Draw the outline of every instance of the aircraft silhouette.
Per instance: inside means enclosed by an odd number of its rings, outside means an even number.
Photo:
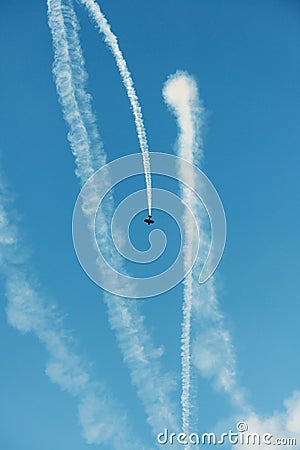
[[[148,218],[143,220],[145,221],[143,222],[145,222],[149,225],[154,223],[154,220],[150,219],[152,218],[152,215],[148,215]]]

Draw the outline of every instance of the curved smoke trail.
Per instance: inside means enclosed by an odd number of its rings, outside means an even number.
[[[179,135],[177,147],[177,152],[179,156],[193,163],[195,158],[196,152],[199,151],[197,136],[197,129],[201,111],[196,84],[193,79],[182,72],[177,72],[175,75],[170,77],[164,86],[163,95],[166,102],[175,114],[178,123],[179,131]],[[184,281],[184,294],[181,345],[182,379],[182,393],[181,397],[182,413],[182,421],[183,431],[187,434],[189,433],[190,409],[191,409],[190,398],[191,372],[190,364],[191,356],[190,346],[191,336],[191,318],[193,294],[193,276],[191,271]],[[193,246],[195,237],[191,231],[191,227],[188,218],[184,218],[184,231],[187,243],[184,247],[184,265],[188,267],[190,264]],[[182,201],[194,211],[196,207],[195,195],[187,186],[180,186]],[[189,180],[191,186],[195,185],[195,179]],[[183,174],[178,174],[180,179]]]
[[[89,130],[95,127],[95,119],[90,104],[90,97],[84,90],[87,76],[77,34],[78,26],[77,19],[70,0],[64,0],[63,5],[60,0],[48,0],[48,9],[49,25],[52,35],[55,57],[53,70],[58,93],[65,119],[70,129],[68,136],[77,166],[76,173],[82,185],[95,170],[95,163],[93,157]],[[145,329],[143,317],[140,313],[138,305],[105,293],[104,297],[108,312],[111,327],[115,330],[118,342],[130,371],[133,383],[137,388],[148,416],[148,421],[155,432],[167,426],[173,429],[177,429],[175,406],[171,400],[171,392],[175,386],[171,377],[162,370],[161,363],[162,350],[155,347],[149,334]],[[99,239],[104,241],[99,243],[107,248],[107,259],[114,258],[117,264],[121,265],[116,254],[111,255],[111,245],[109,245],[109,219],[111,214],[112,202],[109,202],[105,207],[103,220],[99,222]],[[106,157],[101,144],[96,145],[96,140],[100,141],[99,135],[94,131],[93,136],[97,136],[93,147],[97,149],[97,160],[105,161]],[[93,198],[87,200],[93,201]]]
[[[201,242],[199,256],[193,269],[184,282],[184,294],[182,336],[182,420],[184,429],[188,432],[191,412],[190,389],[191,360],[204,377],[213,378],[217,386],[229,394],[233,403],[244,411],[249,410],[242,391],[238,384],[236,377],[236,362],[230,334],[225,328],[223,315],[220,311],[213,277],[204,284],[199,284],[198,277],[210,245],[210,239],[204,223],[205,212],[203,206],[195,203],[192,195],[186,187],[181,187],[181,193],[182,199],[189,204],[196,216],[200,226]],[[199,100],[197,85],[193,78],[186,73],[179,71],[168,79],[164,88],[164,97],[177,119],[179,134],[177,149],[178,155],[192,163],[199,162],[203,155],[201,133],[204,111]],[[189,238],[189,245],[193,246],[193,238],[190,234],[190,224],[186,222],[186,232]],[[197,325],[197,333],[192,342],[191,337],[191,322]],[[184,249],[187,263],[190,257],[189,252],[189,246]],[[193,180],[189,181],[193,184]]]
[[[87,9],[88,13],[96,24],[100,32],[104,34],[106,44],[110,49],[114,57],[129,99],[133,112],[140,148],[142,152],[145,177],[147,192],[148,211],[151,216],[152,203],[151,182],[151,175],[150,160],[147,139],[145,128],[143,120],[142,112],[131,75],[119,46],[117,38],[111,30],[111,28],[99,6],[94,0],[77,0],[78,3],[84,5]]]

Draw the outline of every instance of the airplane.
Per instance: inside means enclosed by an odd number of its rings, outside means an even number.
[[[148,218],[143,220],[145,221],[143,222],[145,222],[149,225],[154,223],[154,220],[150,219],[152,218],[152,215],[148,215]]]

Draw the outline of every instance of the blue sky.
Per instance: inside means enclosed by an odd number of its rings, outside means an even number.
[[[224,205],[228,226],[226,249],[217,273],[217,290],[220,309],[226,316],[225,324],[231,335],[237,360],[238,378],[257,414],[272,415],[299,388],[299,246],[299,132],[300,12],[299,3],[293,0],[231,1],[202,0],[151,2],[103,0],[101,6],[118,38],[132,74],[143,110],[150,150],[172,153],[177,136],[177,126],[162,98],[162,87],[168,76],[181,68],[195,77],[206,112],[203,169],[217,188]],[[2,170],[14,196],[21,234],[31,255],[30,262],[46,301],[55,302],[64,318],[64,327],[72,331],[78,352],[91,367],[95,379],[106,380],[113,396],[123,405],[137,434],[150,446],[155,441],[146,423],[146,416],[108,321],[102,291],[90,281],[79,265],[73,247],[71,231],[72,214],[79,188],[74,172],[74,161],[67,139],[67,126],[63,120],[52,74],[53,53],[50,30],[47,23],[46,2],[4,1],[1,5],[1,78],[2,84],[0,153]],[[32,334],[23,335],[6,323],[4,281],[1,285],[1,325],[0,442],[3,449],[97,449],[98,445],[88,445],[82,437],[74,399],[49,381],[45,373],[46,351]],[[76,6],[81,26],[80,36],[89,76],[87,88],[92,95],[102,140],[109,160],[139,151],[134,125],[127,98],[113,59],[83,8]],[[179,404],[180,386],[180,336],[182,285],[155,299],[139,302],[156,345],[164,344],[163,366],[174,373],[179,385],[173,397]],[[213,389],[212,383],[195,373],[193,380],[196,397],[195,431],[204,431],[237,413],[224,394]],[[143,184],[140,179],[125,188],[132,192]],[[141,245],[148,236],[136,226]]]

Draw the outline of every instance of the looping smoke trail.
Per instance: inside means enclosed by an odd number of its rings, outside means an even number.
[[[196,152],[199,151],[197,136],[197,130],[202,111],[199,102],[197,88],[193,79],[183,72],[177,72],[175,75],[170,77],[164,86],[163,93],[164,99],[175,115],[178,123],[179,131],[178,146],[177,151],[179,156],[193,163]],[[183,431],[187,434],[189,433],[190,409],[191,409],[190,400],[191,371],[190,366],[191,357],[190,350],[191,317],[193,294],[193,276],[191,272],[184,280],[184,292],[183,313],[181,343],[182,375],[182,393],[181,397],[182,413],[182,421]],[[184,222],[184,231],[187,240],[187,244],[184,248],[184,265],[189,266],[191,257],[191,249],[193,248],[195,236],[191,232],[191,227],[187,219]],[[181,186],[181,198],[193,211],[196,207],[195,196],[187,186]],[[189,180],[192,187],[195,183],[195,180]]]
[[[48,0],[48,9],[49,25],[52,35],[55,57],[53,70],[58,93],[63,110],[65,119],[70,128],[69,139],[77,166],[76,173],[82,185],[97,167],[93,164],[93,153],[89,131],[96,123],[89,103],[91,98],[85,93],[84,84],[87,77],[77,34],[78,26],[71,0],[65,0]],[[160,361],[162,354],[162,350],[154,346],[150,337],[145,328],[138,306],[106,293],[104,299],[108,309],[109,320],[112,327],[116,332],[118,343],[124,355],[124,359],[130,370],[133,383],[138,389],[138,393],[143,403],[148,416],[148,421],[155,432],[167,426],[177,430],[176,413],[175,407],[170,397],[175,384],[170,376],[162,370]],[[103,210],[103,216],[99,222],[100,238],[104,239],[103,245],[107,247],[108,258],[112,257],[118,262],[116,254],[111,255],[111,246],[107,238],[113,202],[110,198]],[[97,160],[105,161],[106,157],[101,143],[93,146],[97,148]],[[96,143],[99,139],[99,134],[94,133]],[[87,201],[93,201],[93,192],[91,196]],[[86,204],[87,214],[90,210]],[[72,130],[78,131],[77,135]],[[74,50],[77,45],[77,51]]]
[[[119,46],[117,38],[111,30],[110,26],[101,10],[99,5],[93,0],[77,0],[78,3],[84,5],[87,9],[88,13],[96,24],[100,32],[104,34],[104,40],[111,51],[114,57],[129,99],[133,113],[139,142],[143,157],[143,161],[147,192],[148,210],[150,216],[151,214],[152,204],[151,181],[151,173],[150,160],[147,139],[146,132],[143,120],[142,112],[131,75]]]

